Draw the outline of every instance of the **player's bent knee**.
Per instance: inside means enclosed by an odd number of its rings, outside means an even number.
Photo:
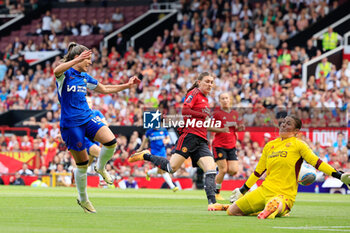
[[[245,215],[241,210],[236,204],[232,204],[227,210],[228,211],[226,211],[229,216],[245,216]]]
[[[231,176],[235,176],[233,175],[237,174],[237,171],[233,170],[228,170],[227,173]]]
[[[171,166],[171,171],[168,172],[170,173],[174,173],[180,168],[177,166],[171,165],[170,168]]]
[[[115,137],[114,139],[108,142],[103,144],[105,146],[109,148],[112,148],[117,146],[117,141]]]
[[[87,168],[88,166],[89,160],[87,160],[83,162],[76,163],[76,166],[79,168]]]
[[[227,174],[226,173],[228,172],[227,168],[222,168],[220,169],[219,167],[219,173]]]

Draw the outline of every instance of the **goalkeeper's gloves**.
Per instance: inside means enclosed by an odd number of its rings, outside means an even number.
[[[239,199],[239,198],[243,196],[243,195],[240,190],[240,188],[237,188],[232,191],[232,195],[230,197],[230,202],[233,203]]]
[[[345,184],[347,185],[350,190],[350,173],[343,173],[341,176],[340,180]]]

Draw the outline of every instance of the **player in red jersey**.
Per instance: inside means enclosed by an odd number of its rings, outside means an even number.
[[[205,174],[205,189],[208,201],[208,210],[212,211],[227,210],[227,205],[216,203],[215,192],[215,186],[216,166],[208,145],[207,132],[212,127],[205,127],[204,122],[209,120],[209,116],[210,112],[208,100],[206,96],[210,93],[214,83],[214,76],[207,72],[202,72],[199,76],[194,85],[188,90],[183,107],[182,113],[184,120],[184,125],[175,147],[175,151],[169,162],[166,158],[153,155],[147,150],[136,153],[130,156],[129,161],[133,162],[141,160],[146,160],[151,162],[166,172],[173,173],[177,171],[188,157],[191,157],[193,167],[198,167],[202,168]],[[194,124],[186,124],[191,121]]]
[[[218,120],[222,122],[222,127],[229,127],[229,132],[216,132],[212,145],[213,149],[214,159],[217,164],[218,168],[218,173],[216,177],[216,199],[220,200],[224,200],[220,194],[220,191],[223,180],[226,173],[232,176],[236,174],[238,170],[238,161],[236,148],[236,142],[237,138],[236,131],[244,130],[244,126],[241,121],[238,120],[239,116],[237,111],[231,109],[231,101],[229,93],[225,92],[220,94],[219,97],[220,107],[214,111],[213,117]]]

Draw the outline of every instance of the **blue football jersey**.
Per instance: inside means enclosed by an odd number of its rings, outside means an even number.
[[[146,137],[147,137],[149,141],[149,145],[151,149],[151,154],[161,156],[166,157],[166,148],[164,144],[163,139],[164,139],[169,135],[167,130],[164,128],[155,129],[157,128],[152,129],[152,128],[146,131]]]
[[[93,118],[94,117],[98,116],[101,120],[105,118],[103,114],[98,110],[92,110],[93,114]]]
[[[88,106],[86,99],[87,88],[91,89],[95,89],[98,83],[98,81],[87,74],[83,72],[79,72],[71,67],[58,78],[56,78],[56,84],[58,96],[61,106],[61,119],[60,124],[62,128],[76,127],[84,124],[88,122],[93,116],[92,110]]]

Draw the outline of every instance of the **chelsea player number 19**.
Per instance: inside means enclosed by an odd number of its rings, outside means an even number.
[[[86,137],[91,140],[100,142],[103,145],[95,169],[109,185],[114,181],[105,169],[105,165],[113,155],[116,147],[116,138],[110,129],[98,118],[94,118],[92,112],[87,103],[86,98],[87,88],[103,94],[109,94],[118,92],[128,88],[132,88],[135,84],[139,84],[140,80],[135,76],[129,79],[128,83],[117,85],[105,85],[100,83],[95,79],[86,73],[91,63],[91,51],[85,46],[73,42],[69,44],[67,53],[60,64],[53,70],[56,78],[57,93],[61,106],[61,116],[60,125],[62,137],[75,160],[77,167],[74,172],[79,197],[77,201],[84,211],[90,213],[95,213],[96,211],[88,198],[86,189],[87,185],[87,167],[89,159],[86,149]]]

